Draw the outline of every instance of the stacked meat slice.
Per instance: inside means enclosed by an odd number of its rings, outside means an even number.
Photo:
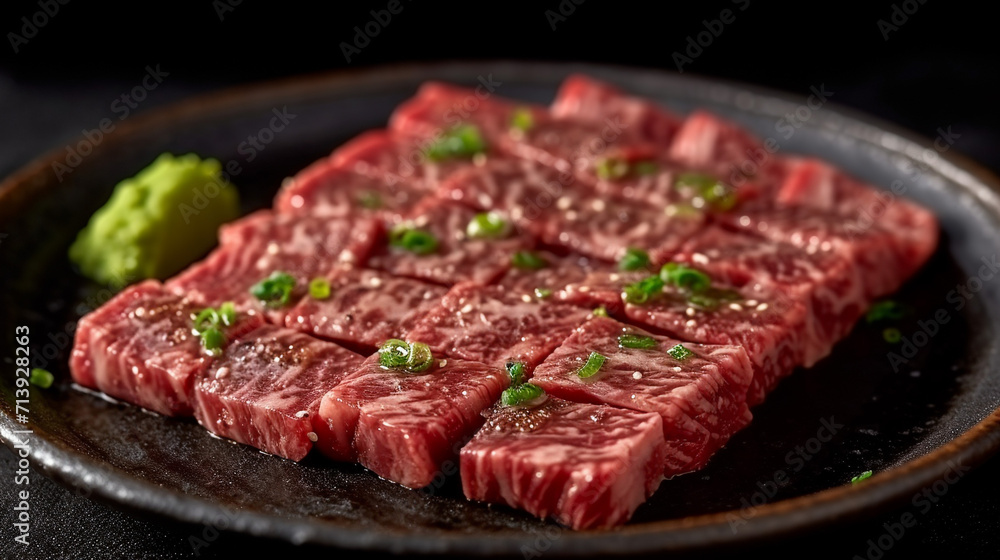
[[[568,78],[550,110],[443,84],[426,84],[392,115],[387,129],[364,133],[284,183],[272,211],[259,211],[221,229],[219,248],[164,285],[152,280],[127,289],[79,323],[71,365],[75,382],[166,415],[192,417],[214,433],[292,460],[303,459],[313,446],[333,460],[358,462],[385,478],[416,489],[432,482],[460,455],[462,485],[469,499],[508,504],[581,530],[624,524],[665,478],[696,470],[751,420],[751,408],[798,366],[810,366],[828,354],[874,300],[895,290],[928,259],[938,243],[935,216],[908,201],[875,190],[819,161],[777,156],[739,126],[702,111],[682,119],[657,105],[583,76]],[[427,345],[433,355],[413,368],[384,365],[378,348],[392,338]],[[541,393],[524,400],[500,398],[512,384]]]

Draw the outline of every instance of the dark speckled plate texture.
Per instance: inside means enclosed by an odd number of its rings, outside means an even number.
[[[590,66],[486,62],[399,67],[307,78],[218,93],[124,122],[59,180],[51,164],[65,159],[65,150],[41,158],[0,184],[0,358],[0,431],[6,444],[27,438],[32,463],[47,475],[129,509],[294,541],[403,552],[592,554],[649,552],[704,547],[797,532],[908,500],[919,489],[944,484],[997,449],[1000,383],[996,340],[1000,315],[1000,279],[988,278],[1000,237],[1000,207],[996,180],[946,149],[945,138],[934,143],[834,107],[746,87],[639,70]],[[496,95],[548,103],[564,75],[581,70],[685,113],[699,106],[733,119],[780,146],[781,152],[817,155],[884,189],[900,180],[906,195],[935,210],[945,230],[939,251],[896,297],[913,309],[898,325],[906,340],[917,342],[905,363],[893,368],[887,353],[904,349],[884,342],[880,329],[862,323],[822,362],[787,379],[755,413],[755,420],[700,472],[667,481],[623,529],[601,532],[572,532],[514,510],[468,502],[462,497],[458,475],[444,476],[434,491],[411,491],[378,478],[359,466],[333,464],[312,456],[300,465],[213,437],[191,420],[167,419],[72,388],[67,366],[71,332],[79,315],[108,298],[110,291],[80,278],[67,263],[66,248],[93,211],[105,202],[115,182],[138,171],[162,151],[194,152],[240,166],[233,179],[244,195],[245,211],[267,206],[282,180],[363,130],[383,126],[392,109],[426,80],[494,84]],[[30,434],[14,434],[14,335],[18,325],[30,326],[33,364],[53,370],[58,381],[50,390],[30,390]],[[261,135],[277,109],[295,115],[283,130]],[[870,468],[877,474],[865,483],[851,486],[851,477]],[[797,111],[799,128],[781,126],[781,118]],[[262,150],[241,143],[259,134]]]

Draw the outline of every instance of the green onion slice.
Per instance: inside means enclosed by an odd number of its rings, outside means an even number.
[[[649,267],[650,263],[650,258],[647,252],[641,249],[633,247],[629,247],[618,263],[620,270],[627,271],[635,271]]]
[[[530,109],[523,107],[517,107],[512,113],[510,121],[510,125],[511,129],[525,132],[531,129],[534,125],[534,120]]]
[[[902,319],[905,314],[905,310],[902,305],[892,300],[884,300],[876,303],[871,306],[866,315],[866,321],[869,323],[885,320],[895,320]]]
[[[607,317],[609,316],[607,311],[605,307],[601,306],[593,310],[593,316],[598,317]]]
[[[691,357],[695,355],[692,351],[688,349],[681,344],[678,344],[668,350],[668,353],[675,359],[679,361],[684,361]]]
[[[216,353],[227,343],[226,338],[222,331],[215,327],[211,327],[200,333],[201,342],[203,347],[211,353]]]
[[[34,368],[30,370],[29,383],[43,389],[48,389],[54,383],[54,375],[50,372],[41,368]]]
[[[519,385],[524,382],[524,370],[525,364],[522,362],[506,362],[505,367],[510,377],[511,382],[511,386]]]
[[[606,359],[606,357],[596,352],[591,352],[586,362],[577,372],[578,376],[583,379],[589,378],[597,374],[600,369],[603,365]]]
[[[466,230],[466,235],[472,239],[499,239],[507,236],[510,232],[510,226],[507,220],[499,214],[494,212],[478,213],[468,224]]]
[[[400,368],[406,365],[409,358],[410,349],[408,343],[402,340],[396,339],[389,339],[383,343],[379,349],[379,362],[381,366],[388,368]]]
[[[518,269],[527,270],[538,270],[548,266],[548,261],[542,256],[537,253],[530,251],[518,251],[511,256],[511,265]]]
[[[217,327],[220,321],[220,316],[218,311],[213,308],[206,308],[199,312],[194,320],[193,329],[198,333],[204,332],[210,328]]]
[[[900,342],[902,337],[901,331],[897,328],[891,327],[883,330],[883,339],[887,342],[893,344]]]
[[[679,263],[672,262],[668,262],[661,267],[660,276],[664,281],[683,289],[696,293],[706,291],[711,285],[711,278],[703,272]]]
[[[218,315],[223,325],[227,327],[234,325],[236,321],[237,315],[234,303],[230,301],[222,303],[218,310]]]
[[[357,201],[361,207],[372,210],[382,208],[382,202],[380,194],[375,191],[365,191],[359,194]]]
[[[281,271],[275,271],[267,278],[259,282],[250,288],[251,294],[259,300],[272,307],[279,307],[288,304],[296,283],[295,279],[290,275]]]
[[[595,170],[598,177],[602,179],[609,180],[619,179],[626,176],[629,171],[629,166],[627,162],[619,158],[607,157],[597,161],[595,165]]]
[[[866,480],[871,477],[873,473],[870,469],[858,475],[851,478],[851,484],[856,484]]]
[[[310,281],[308,288],[310,297],[316,300],[327,300],[331,295],[331,287],[330,283],[326,278],[318,277]]]
[[[650,336],[627,333],[618,337],[618,342],[621,347],[635,349],[650,349],[658,347],[658,342]]]
[[[675,188],[682,190],[691,190],[709,206],[716,210],[724,211],[732,209],[737,204],[737,198],[733,188],[709,175],[694,173],[685,173],[678,176],[674,184]]]
[[[626,285],[623,290],[624,295],[627,303],[640,305],[645,303],[662,292],[665,285],[664,281],[660,276],[652,275],[634,283]]]
[[[540,287],[534,289],[534,294],[536,298],[541,299],[545,299],[551,296],[553,292],[549,289]]]
[[[486,144],[478,128],[471,124],[464,124],[448,132],[428,148],[427,155],[431,160],[437,161],[454,158],[469,158],[486,150]]]
[[[503,391],[501,398],[502,404],[506,406],[527,406],[540,403],[543,396],[545,396],[545,391],[539,386],[529,383],[524,383],[519,385],[511,387]]]
[[[406,225],[400,225],[392,229],[389,234],[389,242],[391,246],[400,248],[418,255],[427,255],[435,252],[438,247],[438,241],[436,237],[429,232],[411,227]]]
[[[383,343],[379,349],[379,363],[382,367],[394,369],[402,369],[409,372],[416,373],[425,371],[431,367],[434,358],[431,350],[427,344],[416,342],[408,342],[397,339],[389,339]]]

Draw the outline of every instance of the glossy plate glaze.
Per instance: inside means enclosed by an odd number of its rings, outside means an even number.
[[[985,458],[1000,445],[1000,371],[996,347],[1000,317],[1000,280],[991,279],[1000,225],[997,181],[943,146],[828,105],[811,110],[805,100],[741,86],[640,70],[593,66],[484,62],[397,67],[303,78],[213,94],[126,121],[59,181],[52,162],[63,161],[65,150],[38,159],[0,185],[0,299],[0,356],[5,357],[0,383],[0,433],[8,445],[27,437],[32,465],[50,477],[122,506],[184,521],[304,542],[404,552],[600,554],[690,549],[784,534],[874,512]],[[700,472],[667,481],[623,529],[603,532],[572,532],[514,510],[466,502],[456,474],[443,473],[439,485],[413,492],[381,479],[357,466],[333,464],[312,456],[299,465],[212,437],[193,421],[167,419],[72,388],[66,364],[73,326],[80,315],[110,297],[109,287],[91,284],[74,273],[65,257],[68,244],[121,178],[132,175],[163,151],[200,153],[227,163],[244,197],[245,211],[267,206],[282,180],[363,130],[383,126],[392,109],[427,79],[482,86],[482,92],[543,103],[550,101],[561,79],[571,72],[585,72],[683,112],[699,106],[740,122],[785,152],[817,155],[874,184],[887,187],[899,180],[906,194],[935,210],[945,230],[939,252],[896,298],[912,307],[912,314],[897,325],[913,348],[885,343],[878,328],[861,323],[827,360],[788,379],[755,413],[755,420]],[[58,382],[50,389],[30,391],[30,435],[19,434],[14,408],[14,333],[17,325],[29,326],[34,364],[54,371]],[[867,483],[851,486],[850,478],[868,469],[877,472]],[[798,129],[780,119],[798,110]],[[888,356],[894,350],[907,361],[894,367]],[[256,135],[259,148],[245,142]]]

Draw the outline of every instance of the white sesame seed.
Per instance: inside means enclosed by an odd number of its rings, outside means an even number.
[[[446,366],[448,362],[447,363],[447,359],[443,359],[439,361],[439,367],[443,367],[442,368]]]
[[[370,281],[370,285],[373,287],[380,287],[382,284],[382,279],[378,277],[372,277]]]
[[[460,310],[460,313],[468,313],[472,311],[474,307],[471,303],[464,305]]]
[[[561,210],[565,210],[569,209],[572,205],[572,199],[567,196],[563,196],[558,199],[556,203],[557,208]]]
[[[303,418],[309,415],[308,411],[304,410],[299,410],[301,411],[296,412],[295,416],[298,418]]]
[[[757,311],[764,311],[768,308],[768,304],[766,303],[760,303],[756,308]]]
[[[642,378],[642,373],[637,371],[632,374],[633,379],[634,379],[638,380]]]
[[[682,370],[683,369],[679,366],[675,366],[673,369],[674,372],[681,372]]]
[[[709,263],[709,258],[703,254],[699,253],[694,253],[691,258],[696,263],[705,265]]]
[[[273,242],[269,243],[266,249],[267,253],[271,255],[274,255],[279,253],[280,249],[279,245],[276,243]]]
[[[600,212],[605,210],[607,204],[603,200],[599,199],[593,199],[592,206],[593,210]]]
[[[696,310],[692,307],[688,307],[686,310],[686,314],[690,317],[691,317],[695,316],[696,312]]]
[[[308,432],[307,435],[308,439],[313,442],[317,442],[318,438],[317,434],[313,432]]]
[[[750,220],[749,216],[741,216],[739,220],[739,222],[741,226],[746,227],[750,225]]]
[[[752,300],[748,300],[745,302],[747,306],[752,307],[756,307],[758,303],[757,300],[751,299]]]
[[[685,323],[687,327],[694,327],[697,323],[694,319],[690,319]]]
[[[215,377],[217,379],[222,379],[228,376],[230,372],[230,371],[228,367],[222,367],[217,370]]]
[[[743,308],[740,304],[736,303],[730,303],[729,308],[733,310],[734,311],[741,311],[744,309]]]

